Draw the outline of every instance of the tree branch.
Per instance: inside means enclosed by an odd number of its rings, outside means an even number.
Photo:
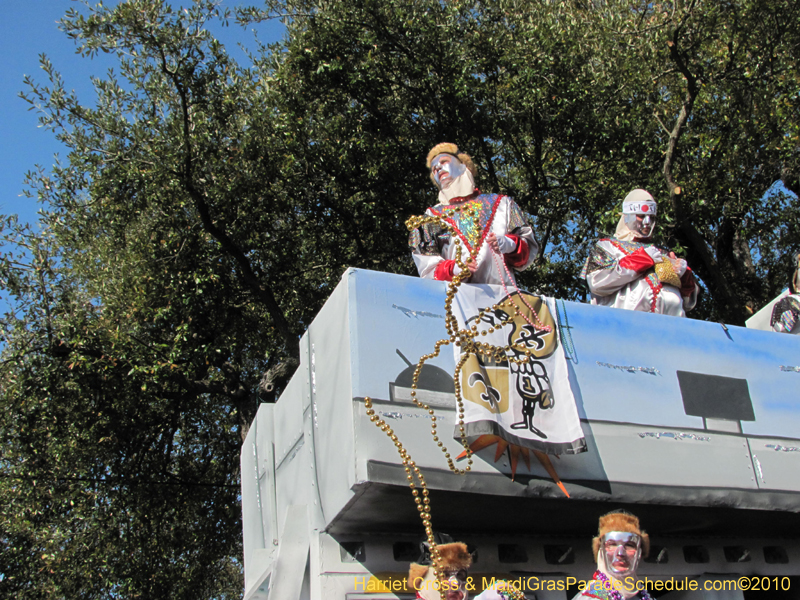
[[[203,194],[193,185],[194,169],[191,142],[191,118],[189,114],[189,102],[186,89],[178,74],[168,70],[165,57],[162,61],[162,70],[173,82],[180,98],[185,157],[181,178],[188,193],[198,211],[204,230],[220,243],[224,251],[232,257],[238,266],[245,284],[265,306],[274,324],[284,341],[287,353],[294,358],[299,358],[299,338],[293,331],[272,292],[261,284],[245,254],[223,229],[215,224]]]

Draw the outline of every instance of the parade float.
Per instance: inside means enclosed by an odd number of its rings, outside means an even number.
[[[550,299],[546,304],[552,340],[559,348],[568,390],[529,409],[526,432],[533,431],[566,403],[572,401],[582,441],[555,450],[540,446],[521,450],[498,440],[476,445],[468,473],[458,430],[463,424],[464,405],[478,406],[489,390],[455,392],[455,355],[450,347],[445,305],[448,285],[442,282],[350,268],[302,338],[300,366],[276,404],[262,404],[241,451],[245,599],[405,599],[416,595],[402,585],[426,535],[399,443],[424,477],[432,527],[468,544],[475,557],[471,573],[478,591],[494,577],[522,581],[529,599],[570,599],[596,566],[591,544],[599,515],[620,507],[636,514],[651,536],[651,555],[639,567],[639,576],[672,584],[671,591],[654,596],[673,599],[766,597],[725,584],[746,576],[771,597],[791,597],[800,580],[800,337],[755,329]],[[710,590],[688,591],[688,582],[714,582]],[[479,285],[461,287],[488,293],[498,291]]]

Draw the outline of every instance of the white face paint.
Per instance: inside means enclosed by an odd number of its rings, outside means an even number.
[[[603,557],[607,571],[612,575],[621,579],[634,574],[641,556],[641,537],[635,533],[625,532],[609,532],[603,537],[602,546],[600,551]]]
[[[627,227],[634,233],[635,237],[643,239],[648,239],[652,236],[656,222],[656,218],[654,214],[624,214],[624,221]]]
[[[466,588],[467,580],[467,572],[463,569],[455,572],[449,571],[445,573],[446,578],[440,594],[444,600],[468,600],[468,593]]]
[[[454,180],[465,172],[466,168],[464,164],[457,158],[449,154],[439,154],[431,161],[431,172],[439,188],[443,190],[447,188]]]

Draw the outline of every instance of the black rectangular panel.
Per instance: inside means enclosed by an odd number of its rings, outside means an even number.
[[[677,371],[678,378],[686,415],[737,421],[755,421],[754,413],[747,380],[706,374],[681,371]]]

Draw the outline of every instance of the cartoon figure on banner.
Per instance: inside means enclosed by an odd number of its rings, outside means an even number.
[[[521,419],[509,425],[512,430],[524,429],[543,439],[547,439],[546,433],[534,425],[534,417],[537,407],[542,410],[552,409],[554,404],[551,385],[545,364],[535,358],[549,357],[555,349],[553,333],[555,323],[548,325],[541,322],[535,325],[531,320],[532,315],[526,316],[509,297],[497,305],[485,309],[467,321],[469,326],[479,319],[481,323],[489,324],[490,337],[498,339],[500,328],[506,326],[503,344],[508,350],[504,356],[483,358],[479,354],[469,358],[462,370],[462,378],[466,378],[465,391],[475,390],[479,382],[484,389],[476,394],[465,392],[465,399],[485,404],[494,414],[506,412],[510,405],[509,384],[513,386],[522,402]],[[528,304],[538,302],[536,297],[526,294]],[[524,292],[515,293],[520,297]]]
[[[472,453],[496,444],[495,462],[505,451],[509,454],[513,479],[520,457],[530,469],[530,452],[534,454],[563,492],[568,495],[546,454],[577,453],[585,450],[585,443],[566,374],[566,366],[558,340],[558,329],[547,300],[521,291],[515,292],[490,305],[474,304],[470,296],[478,293],[475,288],[461,289],[457,298],[460,332],[470,332],[472,343],[459,342],[456,348],[456,379],[462,383],[456,387],[464,401],[464,425],[460,430],[469,440]],[[556,397],[564,398],[564,405],[559,408]],[[464,451],[458,459],[468,456]]]
[[[533,373],[520,375],[517,379],[517,389],[523,401],[522,410],[523,420],[510,425],[512,430],[526,429],[543,439],[547,439],[547,435],[542,431],[534,426],[533,421],[537,406],[542,410],[552,409],[554,405],[552,392],[549,379],[542,363],[534,361],[524,365],[531,369]],[[531,374],[537,386],[535,388],[531,382]]]

